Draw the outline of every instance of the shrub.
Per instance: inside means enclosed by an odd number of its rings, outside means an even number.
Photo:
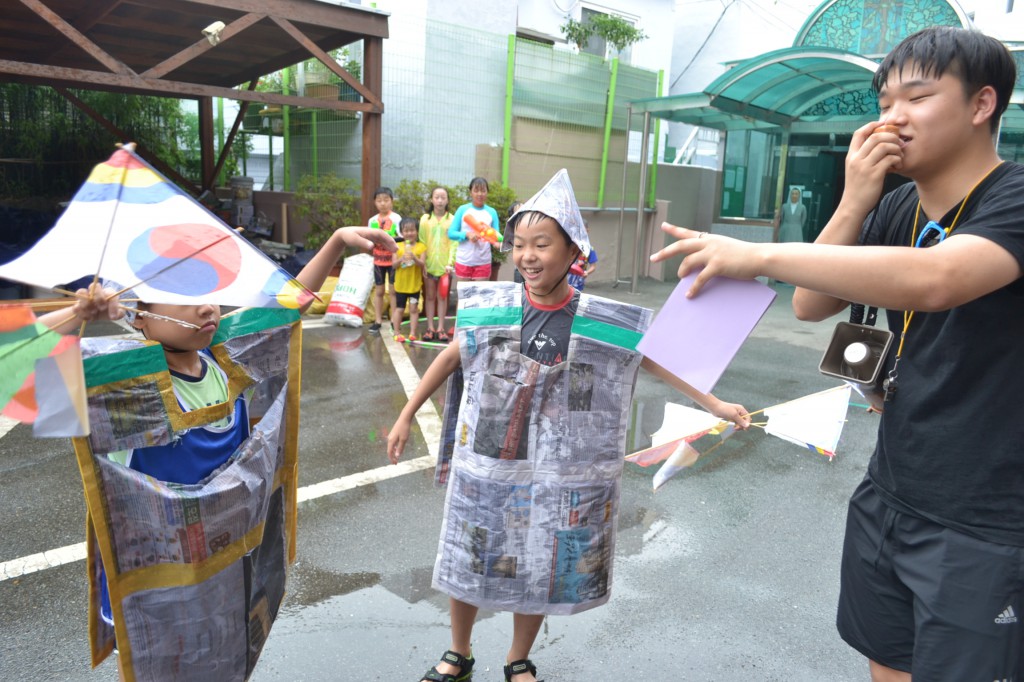
[[[362,224],[360,209],[361,196],[358,182],[351,178],[339,178],[331,173],[318,178],[312,175],[305,175],[300,178],[295,194],[297,215],[310,222],[310,230],[306,236],[306,248],[311,249],[318,249],[333,233],[339,227]]]

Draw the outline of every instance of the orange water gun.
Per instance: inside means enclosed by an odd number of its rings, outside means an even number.
[[[464,222],[476,233],[479,238],[493,245],[503,242],[503,238],[501,234],[496,231],[493,227],[483,225],[476,217],[466,212],[463,217]]]

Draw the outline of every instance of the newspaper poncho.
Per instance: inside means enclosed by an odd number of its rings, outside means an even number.
[[[603,604],[610,596],[621,475],[629,409],[642,356],[634,348],[651,321],[652,311],[582,293],[572,327],[566,362],[551,367],[542,365],[521,354],[522,286],[510,283],[460,283],[456,338],[460,349],[462,368],[449,383],[437,480],[448,485],[443,524],[433,578],[434,587],[460,600],[489,609],[538,614],[571,614]]]
[[[125,680],[243,681],[251,674],[284,596],[285,566],[294,560],[301,329],[296,311],[248,309],[223,318],[210,350],[228,377],[228,402],[183,413],[174,395],[163,349],[151,341],[88,339],[83,345],[91,436],[73,439],[87,503],[88,568],[90,585],[89,632],[94,666],[107,657],[116,643]],[[167,484],[108,460],[106,452],[171,443],[184,430],[225,418],[240,392],[256,384],[250,404],[251,433],[228,461],[199,484]],[[108,625],[99,614],[101,564],[105,571],[115,626]]]

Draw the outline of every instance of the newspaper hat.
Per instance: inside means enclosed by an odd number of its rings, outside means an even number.
[[[524,213],[531,212],[539,212],[555,220],[585,257],[589,256],[591,249],[589,238],[574,194],[567,170],[563,168],[556,173],[546,185],[533,196],[522,204],[516,212],[508,220],[503,234],[502,251],[511,250],[516,225]]]

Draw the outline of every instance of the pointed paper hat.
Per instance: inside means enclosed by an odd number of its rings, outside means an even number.
[[[539,212],[555,220],[577,246],[585,257],[590,255],[591,247],[589,239],[566,169],[560,169],[547,184],[532,197],[523,203],[516,212],[508,219],[503,235],[502,251],[511,250],[515,228],[521,217],[528,212]]]

